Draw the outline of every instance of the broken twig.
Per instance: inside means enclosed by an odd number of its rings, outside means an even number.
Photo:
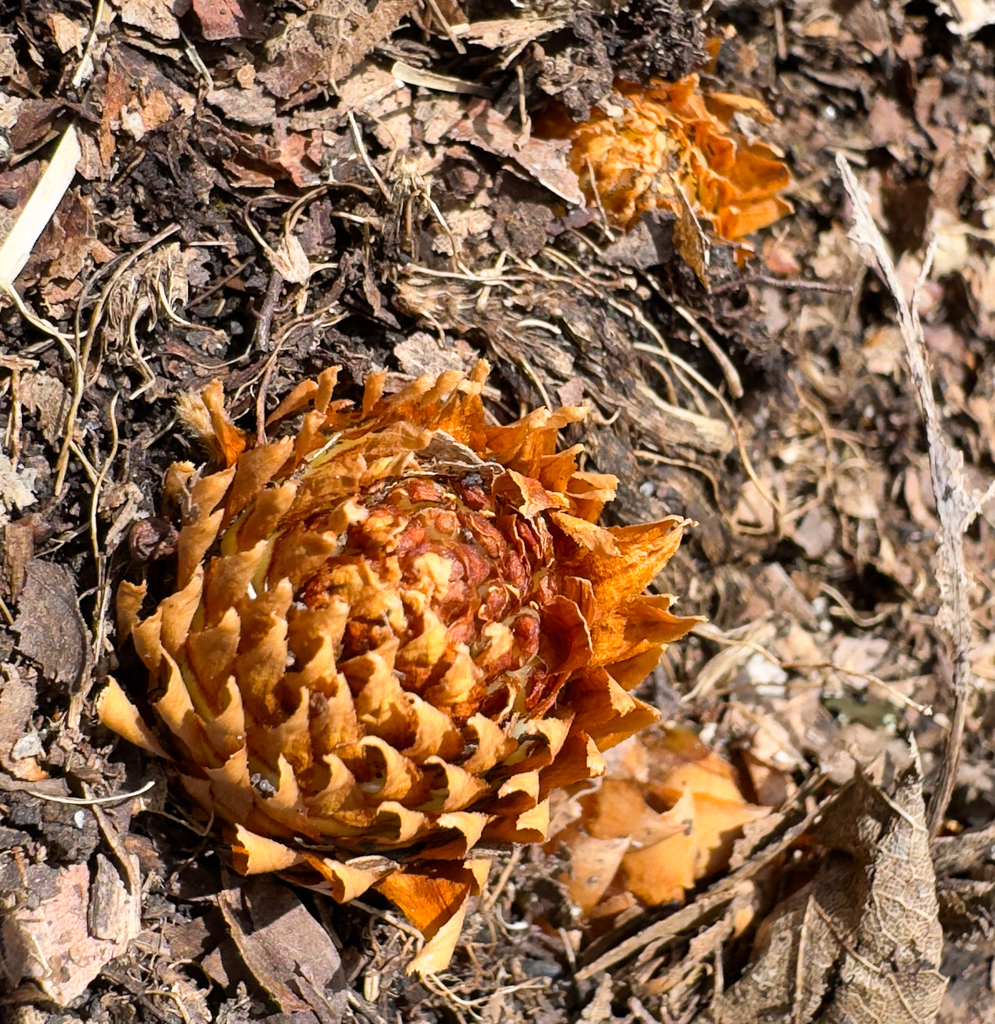
[[[968,577],[963,550],[963,535],[985,504],[995,493],[995,486],[985,494],[969,493],[963,475],[963,454],[949,443],[944,435],[929,376],[927,349],[917,309],[918,292],[929,273],[936,242],[930,243],[912,297],[906,298],[888,248],[870,213],[868,197],[856,179],[845,157],[838,153],[837,163],[854,210],[854,223],[848,236],[860,245],[863,261],[877,271],[894,298],[911,374],[925,422],[931,481],[940,526],[935,570],[940,592],[940,610],[936,623],[947,635],[951,644],[954,706],[945,752],[927,811],[927,823],[934,838],[940,829],[954,786],[969,702],[975,686],[969,658],[972,644]]]

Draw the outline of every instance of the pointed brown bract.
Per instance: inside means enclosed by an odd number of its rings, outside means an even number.
[[[560,111],[541,126],[548,134],[572,140],[570,162],[590,203],[600,206],[613,224],[629,230],[647,209],[666,208],[680,217],[687,204],[696,217],[707,222],[718,236],[732,242],[767,226],[793,210],[789,202],[777,196],[790,182],[789,170],[769,147],[746,138],[728,125],[736,113],[765,122],[773,117],[760,101],[732,94],[701,93],[696,73],[670,84],[654,80],[647,87],[617,81],[614,99],[621,112],[611,115],[596,109],[588,121],[575,125]]]
[[[674,517],[646,526],[607,530],[595,524],[614,491],[614,478],[577,470],[578,449],[556,452],[558,429],[583,417],[582,409],[539,410],[508,426],[488,426],[480,398],[487,367],[481,363],[469,377],[456,372],[418,379],[396,395],[383,396],[384,374],[370,375],[360,409],[333,399],[335,370],[297,387],[271,417],[270,425],[303,416],[282,439],[252,448],[226,416],[218,385],[187,403],[186,418],[212,437],[220,472],[177,463],[167,473],[166,491],[185,512],[178,542],[176,590],[142,618],[145,588],[123,583],[118,596],[119,634],[131,638],[150,675],[147,722],[115,683],[101,694],[101,720],[130,741],[171,758],[189,795],[229,826],[235,868],[245,874],[278,871],[346,901],[375,886],[397,903],[429,941],[410,969],[435,972],[448,964],[468,901],[483,885],[487,863],[472,856],[480,841],[537,842],[547,838],[550,790],[593,777],[605,768],[600,752],[654,721],[655,711],[628,693],[653,667],[667,643],[684,635],[696,620],[670,614],[671,597],[648,597],[643,590],[675,552],[687,521]]]

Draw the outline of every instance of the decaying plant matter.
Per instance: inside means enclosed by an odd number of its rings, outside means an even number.
[[[553,821],[567,824],[548,841],[550,850],[563,849],[568,855],[568,869],[560,878],[571,898],[590,920],[610,918],[637,905],[652,906],[682,900],[698,881],[724,869],[744,824],[766,815],[769,809],[748,803],[739,788],[732,767],[705,746],[693,733],[678,729],[653,729],[632,738],[612,752],[606,776],[574,794],[557,799]]]
[[[588,121],[574,125],[562,111],[545,122],[546,132],[572,140],[570,162],[590,203],[599,205],[611,223],[629,230],[647,209],[665,209],[682,216],[687,205],[698,219],[707,222],[718,236],[732,242],[767,226],[793,210],[790,204],[778,195],[791,181],[787,167],[766,144],[749,140],[729,125],[735,113],[740,113],[765,123],[773,118],[761,101],[733,94],[701,92],[698,75],[692,74],[672,84],[655,80],[646,86],[620,81],[616,83],[612,114],[596,108]]]
[[[184,411],[216,445],[219,472],[174,463],[167,475],[166,494],[182,508],[175,590],[142,618],[148,588],[125,583],[117,598],[121,642],[130,636],[152,679],[144,715],[113,681],[100,699],[101,720],[124,737],[173,762],[186,790],[205,810],[228,823],[235,867],[245,875],[278,870],[346,902],[373,885],[395,902],[430,941],[408,969],[436,972],[449,962],[470,895],[480,890],[488,863],[472,853],[480,841],[537,842],[547,838],[549,791],[602,773],[600,752],[653,722],[656,712],[627,692],[653,668],[666,644],[684,635],[696,620],[671,614],[672,596],[647,596],[645,588],[677,549],[686,521],[674,516],[652,524],[608,529],[596,525],[616,479],[578,469],[579,446],[556,452],[557,431],[582,418],[583,409],[537,410],[509,426],[487,426],[481,395],[487,367],[481,362],[469,377],[454,371],[420,378],[392,397],[383,395],[385,373],[370,375],[360,409],[333,398],[336,369],[298,386],[269,419],[281,424],[303,411],[301,426],[277,440],[252,447],[225,414],[221,385],[215,382]]]

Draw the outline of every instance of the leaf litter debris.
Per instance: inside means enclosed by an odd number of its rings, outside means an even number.
[[[726,0],[703,13],[662,0],[603,5],[450,3],[121,3],[11,6],[0,39],[0,237],[5,289],[0,346],[4,568],[0,598],[0,866],[3,1008],[15,1021],[66,1020],[662,1020],[982,1020],[990,1004],[990,822],[995,810],[989,693],[995,679],[993,329],[995,317],[990,96],[995,88],[988,6],[790,3],[763,10]],[[240,880],[210,824],[194,819],[155,761],[118,747],[95,721],[92,696],[111,672],[131,694],[145,669],[115,635],[112,594],[138,562],[167,587],[184,503],[161,502],[167,466],[204,457],[175,421],[176,400],[220,377],[238,426],[265,439],[267,416],[297,383],[338,364],[351,399],[372,370],[385,369],[388,396],[424,373],[469,372],[482,355],[495,367],[482,396],[495,425],[534,407],[588,406],[564,441],[584,444],[585,469],[617,476],[616,525],[679,515],[698,523],[667,569],[683,613],[707,617],[637,691],[664,719],[595,786],[566,794],[561,842],[494,851],[490,880],[473,900],[449,970],[414,983],[402,972],[421,940],[384,900],[342,905],[268,877]],[[685,187],[622,234],[563,141],[540,130],[554,105],[577,125],[617,117],[624,97],[698,76],[703,95],[737,99],[719,115],[745,148],[790,171],[754,184],[796,210],[780,219],[752,216],[748,259]],[[699,844],[697,764],[723,787],[700,798],[727,809]],[[687,859],[671,879],[636,869],[677,839]],[[613,794],[639,812],[644,829],[628,833],[608,815]],[[597,895],[575,881],[598,842]],[[853,225],[872,246],[879,281],[846,235]],[[842,186],[836,155],[844,155],[860,188]]]

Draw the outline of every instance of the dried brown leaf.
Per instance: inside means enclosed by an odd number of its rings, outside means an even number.
[[[241,957],[261,988],[271,996],[284,1014],[292,1014],[310,1010],[323,1022],[340,1020],[342,1009],[340,997],[344,997],[344,981],[338,949],[329,934],[306,909],[291,889],[269,878],[256,878],[243,883],[236,889],[227,889],[218,894],[218,902]]]
[[[54,874],[54,885],[37,892],[35,899],[23,902],[8,913],[0,926],[0,943],[3,949],[3,968],[11,985],[33,982],[48,999],[63,1007],[81,995],[109,961],[122,954],[140,929],[140,893],[130,892],[111,863],[102,857],[93,883],[87,863],[74,864]]]
[[[40,666],[46,678],[51,682],[73,684],[79,681],[89,666],[91,655],[89,635],[80,612],[73,578],[65,568],[35,558],[26,566],[26,581],[18,606],[18,614],[13,626],[20,638],[20,651]]]
[[[920,767],[915,763],[899,777],[894,794],[887,795],[858,773],[847,792],[836,801],[813,833],[813,839],[831,851],[814,880],[779,905],[758,931],[753,957],[742,977],[719,999],[710,1018],[717,1024],[753,1024],[756,1020],[866,1024],[927,1024],[936,1020],[946,982],[939,970],[943,939],[939,922],[935,875],[929,849]]]

